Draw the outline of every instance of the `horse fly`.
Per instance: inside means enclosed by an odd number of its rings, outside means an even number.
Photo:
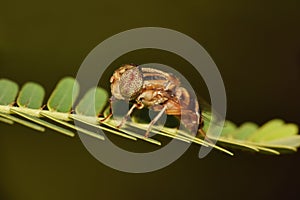
[[[190,95],[187,89],[181,86],[179,79],[170,73],[165,72],[157,69],[137,66],[128,64],[122,66],[116,70],[110,79],[112,96],[110,99],[110,114],[103,119],[102,122],[108,119],[112,116],[112,101],[116,99],[119,100],[123,100],[134,103],[117,127],[119,128],[124,125],[134,109],[141,109],[146,107],[159,112],[150,123],[144,137],[148,137],[152,126],[156,123],[163,114],[172,115],[179,117],[184,126],[192,133],[199,133],[205,137],[205,133],[202,129],[204,124],[199,107],[199,105],[196,99],[191,99]]]

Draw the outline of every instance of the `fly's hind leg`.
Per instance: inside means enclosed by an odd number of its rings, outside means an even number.
[[[167,108],[167,106],[164,106],[162,110],[160,110],[160,111],[155,117],[149,124],[148,128],[145,134],[145,137],[148,138],[150,132],[152,127],[160,118],[166,110]]]

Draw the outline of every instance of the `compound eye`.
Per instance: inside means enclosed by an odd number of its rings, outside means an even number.
[[[121,95],[126,99],[132,100],[135,96],[139,93],[143,86],[143,78],[142,73],[139,67],[135,67],[124,72],[121,77],[119,87]]]

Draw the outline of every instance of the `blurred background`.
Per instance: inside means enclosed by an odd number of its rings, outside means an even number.
[[[217,65],[221,73],[226,87],[228,103],[227,118],[238,124],[247,121],[253,121],[260,124],[274,118],[281,118],[289,122],[300,124],[299,114],[300,54],[300,3],[296,0],[282,2],[278,1],[218,1],[212,0],[186,1],[40,1],[1,1],[0,14],[0,78],[8,78],[21,85],[28,81],[35,81],[44,86],[48,97],[58,81],[65,76],[75,76],[83,60],[94,47],[107,38],[122,31],[139,27],[152,26],[170,28],[181,32],[193,38],[207,50]],[[96,160],[86,150],[78,137],[71,139],[49,130],[44,134],[19,125],[10,126],[0,123],[0,198],[9,200],[62,199],[195,199],[268,199],[275,199],[299,197],[300,153],[277,156],[250,153],[236,150],[234,158],[214,150],[204,159],[197,158],[199,146],[193,144],[182,157],[166,168],[146,174],[131,174],[117,171],[106,166]],[[189,65],[184,60],[165,52],[147,50],[132,52],[120,57],[111,65],[104,78],[104,86],[110,75],[120,64],[157,62],[178,68]],[[191,79],[191,84],[200,90],[196,79]],[[207,94],[203,92],[205,99]]]

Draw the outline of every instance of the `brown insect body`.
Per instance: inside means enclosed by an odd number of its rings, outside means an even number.
[[[180,118],[185,127],[191,131],[191,133],[195,133],[203,127],[203,121],[197,100],[190,97],[188,90],[181,86],[181,84],[178,78],[171,74],[157,69],[142,67],[131,65],[124,65],[115,71],[110,80],[112,96],[116,99],[128,101],[133,101],[134,103],[132,107],[128,112],[118,127],[122,126],[135,108],[140,109],[144,107],[147,107],[155,111],[159,111],[158,115],[151,121],[145,136],[147,137],[152,126],[162,115],[164,113],[176,116]]]

